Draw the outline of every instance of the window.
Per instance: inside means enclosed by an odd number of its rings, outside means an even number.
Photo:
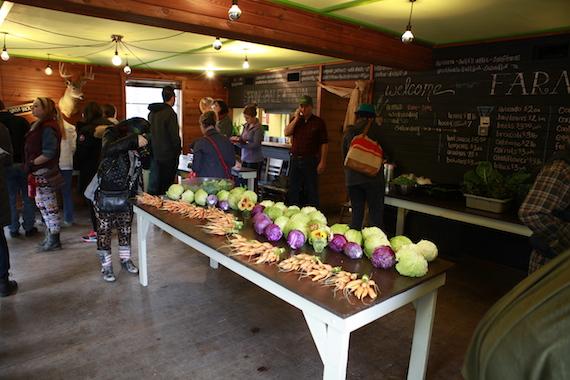
[[[148,105],[152,103],[159,103],[163,102],[162,97],[162,88],[167,85],[171,85],[175,89],[176,101],[173,108],[178,117],[179,126],[182,126],[182,94],[179,83],[173,82],[158,81],[146,80],[144,81],[136,80],[126,82],[126,115],[127,119],[133,117],[141,117],[146,119],[148,116]]]

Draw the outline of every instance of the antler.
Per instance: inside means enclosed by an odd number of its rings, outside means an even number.
[[[62,78],[67,79],[72,77],[72,74],[68,74],[65,68],[65,64],[62,62],[60,62],[59,65],[59,73]]]
[[[81,74],[80,80],[82,84],[86,83],[89,80],[94,80],[93,68],[94,67],[85,65],[85,72],[82,76]]]

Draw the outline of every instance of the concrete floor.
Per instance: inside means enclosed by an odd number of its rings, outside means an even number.
[[[36,253],[35,246],[43,237],[8,239],[12,260],[13,278],[20,282],[18,295],[0,300],[0,379],[322,379],[322,365],[301,312],[225,269],[210,270],[208,259],[162,231],[151,227],[149,238],[150,287],[140,287],[137,277],[120,271],[118,258],[114,256],[117,282],[109,285],[101,280],[95,244],[83,243],[79,237],[88,229],[85,224],[64,229],[62,235],[63,250],[53,253]],[[427,375],[428,379],[459,379],[463,357],[473,331],[485,311],[524,276],[523,272],[461,256],[448,276],[448,282],[439,293]],[[406,379],[415,310],[409,306],[351,334],[347,379]]]

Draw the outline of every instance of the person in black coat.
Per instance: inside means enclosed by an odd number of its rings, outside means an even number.
[[[200,116],[199,121],[203,137],[195,141],[192,148],[194,156],[193,157],[192,169],[198,177],[231,178],[231,169],[235,163],[235,158],[233,146],[228,138],[220,133],[216,128],[216,114],[212,111],[208,111]]]
[[[9,257],[9,251],[6,239],[4,233],[4,226],[9,225],[11,220],[10,215],[10,210],[4,172],[5,168],[11,165],[13,152],[12,150],[11,141],[8,129],[0,122],[0,297],[6,297],[17,291],[17,285],[16,281],[10,280],[9,277],[10,262]]]
[[[143,118],[133,118],[106,129],[102,142],[102,157],[98,172],[99,185],[95,191],[94,206],[97,219],[97,250],[101,261],[103,278],[106,282],[112,282],[116,280],[113,270],[111,259],[111,241],[113,229],[117,229],[119,244],[118,249],[122,268],[133,275],[138,273],[138,269],[131,260],[131,228],[133,216],[132,206],[128,202],[128,198],[135,196],[142,187],[141,167],[147,169],[150,165],[150,156],[147,148],[148,140],[145,136],[148,132],[150,124]],[[112,194],[124,206],[111,210],[105,203],[105,198]]]

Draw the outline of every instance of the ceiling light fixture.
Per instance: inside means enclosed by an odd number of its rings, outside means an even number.
[[[4,40],[2,52],[1,51],[0,58],[4,61],[8,61],[10,58],[9,54],[6,47],[6,38],[7,34],[8,33],[4,32]]]
[[[229,8],[228,13],[228,17],[230,21],[237,21],[240,17],[242,12],[238,5],[238,0],[232,0],[232,6]]]
[[[44,71],[45,75],[50,76],[53,74],[53,70],[50,63],[50,54],[47,54],[48,58],[48,63],[45,68]]]
[[[243,69],[249,69],[250,67],[250,66],[247,55],[245,55],[245,57],[244,61],[242,65]]]
[[[2,25],[4,21],[11,9],[14,4],[13,3],[8,1],[4,1],[1,6],[0,9],[0,25]]]
[[[414,2],[417,0],[409,0],[411,4],[411,6],[408,24],[407,24],[405,32],[402,34],[401,39],[404,44],[408,44],[414,41],[414,36],[411,30],[412,28],[411,20],[412,16]]]
[[[206,77],[210,79],[214,78],[215,74],[213,70],[207,70],[206,73]]]
[[[115,51],[114,56],[113,56],[111,61],[114,66],[120,66],[122,63],[122,59],[118,53],[118,45],[121,41],[123,37],[124,36],[118,35],[112,35],[111,38],[114,43],[115,41]]]
[[[216,38],[212,45],[215,50],[220,50],[222,47],[222,42],[219,37],[216,37]]]
[[[129,65],[128,61],[128,57],[126,57],[126,64],[123,69],[123,71],[126,75],[130,75],[132,72],[132,70],[130,66]]]

